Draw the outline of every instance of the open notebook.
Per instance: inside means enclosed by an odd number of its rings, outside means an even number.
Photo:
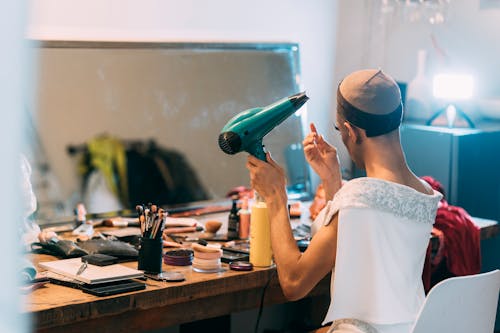
[[[133,269],[120,264],[116,264],[105,266],[99,266],[88,264],[87,268],[79,276],[77,273],[82,264],[81,258],[74,258],[70,259],[66,259],[53,261],[41,262],[39,263],[40,267],[44,268],[52,272],[89,284],[95,284],[122,280],[134,278],[143,277],[143,272],[139,270]]]

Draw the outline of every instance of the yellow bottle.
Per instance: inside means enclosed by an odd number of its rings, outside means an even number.
[[[257,200],[255,204],[252,206],[251,213],[250,238],[250,262],[257,267],[268,267],[272,265],[272,251],[271,247],[270,224],[266,203],[261,200]]]

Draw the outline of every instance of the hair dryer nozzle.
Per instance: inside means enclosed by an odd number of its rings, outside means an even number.
[[[220,134],[218,140],[219,146],[223,152],[227,153],[228,154],[234,154],[238,153],[241,149],[242,143],[242,141],[240,137],[237,133],[230,131],[228,132],[224,132]]]
[[[309,100],[309,98],[310,97],[306,96],[305,92],[300,92],[302,93],[298,93],[289,97],[290,102],[291,102],[296,110],[297,110]]]

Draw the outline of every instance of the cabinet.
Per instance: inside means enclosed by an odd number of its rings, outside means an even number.
[[[446,199],[451,204],[463,207],[471,216],[500,220],[500,123],[497,127],[489,123],[488,128],[469,129],[457,128],[447,128],[408,124],[404,124],[401,129],[401,139],[408,163],[417,176],[429,175],[441,182],[446,192]]]

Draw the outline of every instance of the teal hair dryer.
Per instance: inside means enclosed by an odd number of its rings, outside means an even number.
[[[221,150],[228,154],[235,154],[242,151],[245,151],[266,162],[266,158],[262,142],[264,136],[298,110],[309,98],[305,95],[305,91],[297,94],[284,98],[268,106],[250,109],[244,111],[231,118],[223,128],[219,136],[218,141]]]

